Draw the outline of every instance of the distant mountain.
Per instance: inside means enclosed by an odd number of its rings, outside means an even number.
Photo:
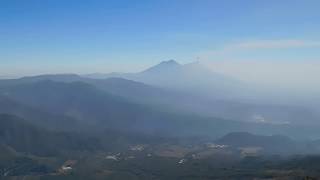
[[[139,105],[132,109],[132,106],[123,99],[110,95],[98,90],[94,86],[81,82],[72,82],[70,83],[58,82],[47,80],[37,82],[17,85],[9,87],[4,90],[6,97],[15,100],[15,101],[43,111],[74,118],[95,124],[99,120],[123,119],[126,114],[135,113],[134,110],[138,111]],[[118,111],[124,111],[127,113],[121,113]]]
[[[220,136],[226,133],[236,131],[242,131],[259,132],[263,134],[273,132],[275,133],[283,131],[288,126],[253,123],[244,123],[212,117],[207,118],[199,115],[181,111],[177,112],[171,112],[163,108],[135,102],[121,96],[117,96],[100,89],[93,85],[82,82],[59,82],[48,80],[36,81],[38,82],[23,83],[0,88],[0,93],[6,98],[3,102],[3,113],[12,113],[28,119],[30,118],[29,122],[46,127],[54,126],[55,118],[58,125],[65,126],[64,130],[74,122],[79,123],[79,129],[84,127],[94,129],[101,131],[105,129],[129,132],[136,132],[164,136],[192,136],[196,135],[205,136]],[[308,133],[315,133],[311,129]],[[285,130],[287,131],[292,130],[291,128]]]
[[[49,131],[45,129],[35,126],[29,123],[22,119],[12,115],[4,114],[0,114],[0,144],[2,144],[4,150],[10,147],[16,151],[31,154],[42,156],[48,156],[57,155],[63,153],[67,151],[82,151],[95,150],[101,148],[98,142],[93,138],[83,137],[79,134],[66,133]]]
[[[41,111],[77,120],[95,127],[101,130],[105,128],[126,131],[140,132],[167,135],[176,135],[213,134],[218,132],[210,132],[211,130],[207,128],[203,129],[206,125],[206,121],[195,126],[191,126],[201,117],[184,115],[180,114],[168,113],[161,110],[128,101],[124,98],[112,95],[98,89],[94,86],[81,82],[74,82],[68,83],[46,80],[44,81],[34,82],[25,84],[21,84],[2,89],[3,94],[5,94],[6,98],[12,99],[16,102],[20,103]],[[213,118],[212,122],[220,119]]]
[[[83,77],[73,74],[59,74],[55,75],[43,75],[31,77],[26,77],[18,79],[0,80],[0,94],[2,86],[5,89],[11,86],[20,85],[47,80],[59,82],[82,82],[90,85],[111,95],[119,96],[134,103],[141,104],[166,111],[185,113],[185,112],[192,113],[207,117],[219,117],[227,119],[250,122],[254,123],[269,124],[319,124],[317,120],[318,116],[311,110],[296,105],[288,106],[271,104],[255,103],[242,102],[237,100],[219,99],[205,97],[186,92],[183,90],[174,90],[167,88],[162,88],[135,81],[122,78],[118,78],[96,79]],[[179,69],[183,66],[173,61],[160,63],[159,67],[153,67],[157,69],[167,68],[168,65],[175,69]],[[154,73],[155,69],[151,68],[143,73]],[[3,93],[7,92],[9,90],[5,90]],[[198,65],[194,64],[191,67]],[[195,69],[200,69],[199,67]]]
[[[221,117],[223,118],[256,123],[275,124],[318,124],[319,115],[313,109],[302,107],[298,104],[284,105],[271,103],[267,103],[262,101],[249,101],[237,98],[245,94],[254,97],[256,94],[247,90],[244,84],[232,78],[213,72],[199,63],[193,63],[181,65],[173,60],[162,62],[159,64],[139,73],[133,74],[121,74],[113,73],[103,77],[120,77],[134,80],[134,82],[143,82],[140,87],[129,93],[119,93],[125,91],[113,91],[122,96],[125,94],[130,96],[126,96],[138,101],[144,100],[153,103],[161,104],[172,109],[186,111],[199,114],[206,116]],[[146,84],[154,86],[152,88],[144,88]],[[137,92],[144,92],[139,94],[133,94]],[[111,88],[106,86],[105,90]]]
[[[182,65],[181,65],[174,60],[167,60],[169,61],[164,61],[160,63],[159,64],[149,68],[141,72],[142,73],[160,73],[167,72],[169,73],[173,71],[180,70],[178,69],[182,68]]]
[[[17,79],[8,79],[0,80],[0,89],[7,89],[12,86],[34,83],[41,81],[50,81],[70,83],[71,82],[80,82],[88,84],[94,86],[99,89],[111,94],[121,96],[126,98],[138,100],[143,98],[141,96],[150,98],[154,97],[165,96],[171,93],[171,92],[158,88],[139,82],[134,81],[121,78],[117,78],[97,79],[87,78],[74,74],[55,74],[47,75],[42,75],[26,77],[21,78]]]
[[[237,79],[220,74],[212,71],[198,62],[186,64],[182,65],[173,60],[164,61],[139,73],[115,73],[107,74],[104,76],[100,75],[98,76],[90,75],[86,77],[97,78],[120,77],[156,86],[160,87],[165,88],[176,90],[193,94],[199,94],[211,97],[220,98],[229,98],[233,97],[241,91],[245,87],[243,83]]]
[[[14,86],[16,85],[29,83],[41,81],[46,80],[50,80],[64,82],[68,82],[79,81],[80,78],[81,77],[75,74],[43,74],[45,75],[32,76],[28,76],[20,78],[14,79],[0,79],[0,88],[3,87]]]
[[[43,110],[20,103],[9,98],[4,96],[0,96],[0,114],[9,114],[14,115],[20,117],[24,117],[27,122],[31,123],[36,124],[42,127],[53,130],[57,130],[78,131],[83,131],[87,129],[88,129],[88,124],[84,124],[73,118],[57,114],[55,114],[51,112]]]

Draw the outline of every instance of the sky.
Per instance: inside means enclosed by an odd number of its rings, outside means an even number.
[[[285,82],[295,83],[297,79],[311,86],[320,74],[320,23],[319,0],[270,0],[266,1],[254,0],[132,0],[0,0],[0,76],[18,76],[48,73],[85,73],[122,71],[123,72],[136,72],[165,60],[174,59],[182,63],[186,63],[198,60],[216,71],[233,75],[245,80],[279,84]]]

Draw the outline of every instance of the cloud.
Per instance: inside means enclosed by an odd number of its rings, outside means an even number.
[[[263,49],[273,49],[292,48],[303,48],[316,47],[320,47],[320,41],[313,41],[295,40],[257,40],[253,41],[249,41],[232,44],[230,44],[224,47],[224,49],[238,50]]]
[[[318,83],[320,74],[320,61],[308,61],[310,62],[302,61],[267,61],[245,60],[228,60],[224,61],[206,61],[205,64],[215,72],[229,75],[239,79],[246,82],[255,84],[259,86],[273,88],[279,90],[285,90],[285,92],[300,92],[320,95],[320,84]]]
[[[320,90],[320,86],[317,82],[320,75],[320,57],[318,53],[320,46],[320,41],[294,40],[259,40],[245,41],[226,44],[210,51],[203,51],[199,56],[200,60],[217,72],[233,76],[245,81],[254,83],[269,87],[275,87],[278,89],[285,89],[289,91],[297,91],[319,94]]]
[[[291,39],[280,39],[278,40],[253,40],[236,42],[225,44],[221,46],[216,47],[215,49],[199,52],[197,56],[204,60],[215,60],[244,59],[253,58],[257,60],[260,58],[266,58],[264,57],[275,55],[270,51],[279,50],[286,50],[287,56],[292,50],[298,51],[303,53],[303,50],[307,49],[311,49],[320,48],[320,41],[299,40]],[[280,57],[274,57],[270,59],[276,59]]]

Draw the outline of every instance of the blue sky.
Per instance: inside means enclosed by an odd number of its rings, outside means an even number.
[[[173,59],[183,63],[191,62],[198,58],[206,63],[219,63],[227,61],[284,62],[297,61],[303,63],[314,63],[319,60],[320,40],[320,0],[270,0],[266,1],[258,0],[121,0],[114,1],[101,0],[0,0],[0,71],[0,75],[17,75],[47,73],[62,73],[66,72],[79,73],[122,71],[137,71],[164,60]]]

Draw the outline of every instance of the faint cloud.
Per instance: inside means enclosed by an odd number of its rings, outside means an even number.
[[[286,92],[290,92],[294,93],[299,92],[314,94],[319,94],[320,90],[320,86],[318,82],[318,78],[320,75],[320,57],[317,52],[320,50],[320,41],[296,40],[288,39],[286,40],[256,40],[228,43],[211,50],[199,53],[200,60],[214,71],[236,77],[244,81],[258,84],[264,87],[268,87],[278,89],[282,89]]]
[[[255,41],[242,42],[238,43],[229,45],[225,48],[230,49],[238,49],[242,50],[249,49],[271,49],[290,48],[297,48],[316,47],[320,47],[320,41],[314,41],[294,40],[257,40]]]
[[[247,41],[237,42],[226,44],[213,50],[205,51],[199,53],[199,57],[203,59],[208,60],[213,57],[218,58],[225,59],[226,55],[229,55],[244,52],[251,52],[267,50],[271,50],[301,48],[320,48],[320,41],[297,40],[293,39],[286,39],[284,40],[253,40]]]

